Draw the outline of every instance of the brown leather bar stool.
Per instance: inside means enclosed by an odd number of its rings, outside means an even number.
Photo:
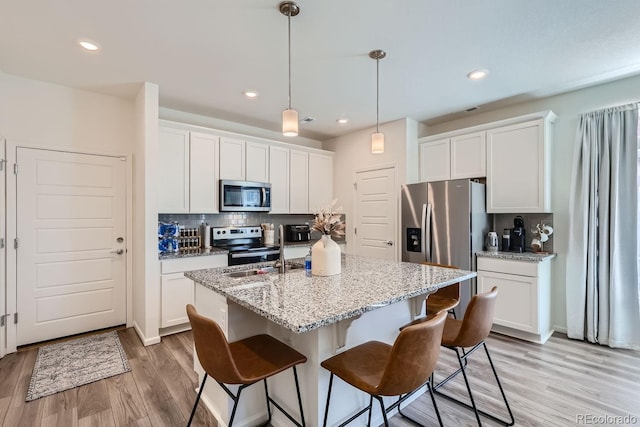
[[[506,426],[514,425],[515,420],[486,345],[485,340],[489,334],[492,327],[498,290],[495,286],[489,292],[473,296],[466,310],[463,320],[458,320],[450,318],[446,319],[442,340],[442,345],[455,351],[460,367],[445,379],[433,387],[437,394],[456,402],[474,411],[479,426],[482,425],[480,414]],[[466,371],[467,367],[467,358],[475,352],[479,347],[483,347],[510,417],[510,421],[505,421],[478,409],[470,387]],[[443,393],[439,389],[461,372],[472,404],[470,405]]]
[[[435,292],[429,295],[426,300],[426,314],[434,314],[444,310],[453,314],[454,318],[456,317],[454,308],[459,305],[460,297],[460,283],[456,283],[439,289]],[[455,266],[426,262],[421,264],[446,268],[459,268]]]
[[[374,397],[379,402],[382,412],[385,426],[388,426],[387,412],[397,407],[422,386],[427,385],[440,426],[442,423],[429,380],[438,358],[441,339],[446,313],[442,312],[430,319],[402,330],[392,346],[378,341],[370,341],[336,355],[322,362],[320,365],[331,372],[323,425],[326,427],[334,374],[352,386],[370,395],[370,404],[339,425],[343,427],[367,411],[369,411],[368,426],[371,421],[371,412]],[[398,401],[385,408],[382,396],[398,396]]]
[[[188,424],[190,427],[208,375],[211,376],[235,402],[228,426],[232,425],[242,389],[263,380],[266,394],[268,417],[267,424],[271,419],[271,403],[297,426],[304,427],[305,423],[296,366],[307,361],[306,357],[287,345],[268,335],[258,335],[234,342],[228,343],[223,331],[215,321],[198,314],[194,306],[188,303],[186,309],[192,328],[197,356],[205,372]],[[267,378],[292,367],[293,370],[302,424],[297,421],[269,396]],[[240,386],[236,396],[224,384],[235,384]]]

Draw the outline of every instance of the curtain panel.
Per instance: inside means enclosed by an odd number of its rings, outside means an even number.
[[[640,300],[638,280],[638,192],[636,186],[637,178],[638,104],[632,104],[583,114],[579,118],[573,164],[569,214],[570,220],[566,283],[567,332],[569,337],[615,347],[640,349]]]

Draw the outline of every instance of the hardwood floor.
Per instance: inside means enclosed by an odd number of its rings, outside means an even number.
[[[0,418],[3,426],[48,426],[70,427],[121,426],[186,426],[194,400],[197,378],[192,366],[192,337],[190,332],[164,337],[159,345],[144,347],[132,328],[117,331],[133,371],[109,378],[29,402],[24,401],[37,353],[37,347],[31,347],[6,356],[0,362]],[[192,426],[217,426],[216,421],[203,405],[199,406]]]
[[[195,397],[196,375],[192,368],[192,336],[189,331],[165,337],[160,344],[144,348],[133,329],[123,329],[118,332],[132,368],[131,372],[26,403],[25,398],[38,348],[33,347],[5,356],[0,362],[0,418],[3,426],[185,426]],[[620,350],[569,340],[562,335],[553,336],[544,346],[492,334],[487,343],[515,417],[517,426],[614,425],[617,421],[611,418],[602,420],[594,417],[633,416],[626,424],[640,424],[640,352]],[[478,350],[471,359],[467,368],[478,405],[507,418],[484,353]],[[475,426],[475,418],[470,411],[443,398],[436,397],[445,426]],[[424,395],[402,411],[428,425],[437,425],[429,395]],[[443,378],[446,371],[457,365],[452,351],[443,348],[435,378]],[[216,426],[216,421],[201,404],[198,409],[194,425]],[[461,396],[467,395],[461,376],[442,389],[448,393]],[[390,421],[391,426],[414,426],[410,422],[396,415]],[[499,425],[483,418],[484,426]]]

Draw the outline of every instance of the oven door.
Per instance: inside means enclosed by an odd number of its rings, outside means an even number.
[[[268,212],[271,208],[271,187],[270,183],[224,180],[220,180],[220,211],[255,211]]]
[[[279,250],[267,250],[263,251],[251,251],[229,252],[228,258],[228,262],[229,266],[254,263],[269,261],[276,261],[279,257]]]

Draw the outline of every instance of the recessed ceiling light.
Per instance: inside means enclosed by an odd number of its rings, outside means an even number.
[[[349,122],[349,119],[347,118],[340,118],[336,120],[337,122],[337,123],[341,124],[345,124]]]
[[[472,71],[467,74],[467,78],[471,80],[479,80],[484,78],[488,75],[489,71],[485,69],[478,69]]]
[[[251,99],[258,97],[258,92],[253,90],[247,90],[243,92],[244,96]]]
[[[84,50],[92,52],[96,52],[100,50],[101,46],[96,42],[88,39],[79,39],[77,42]]]

